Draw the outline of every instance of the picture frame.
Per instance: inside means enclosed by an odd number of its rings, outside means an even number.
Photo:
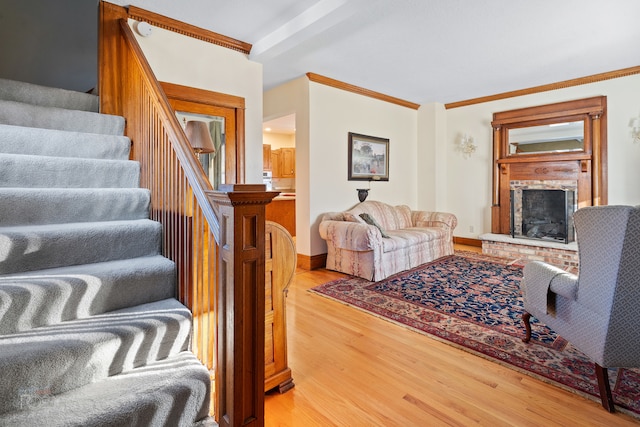
[[[389,139],[348,132],[348,180],[361,181],[389,181]]]

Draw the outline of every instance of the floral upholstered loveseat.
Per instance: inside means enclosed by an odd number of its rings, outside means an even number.
[[[326,268],[374,281],[378,281],[396,273],[403,271],[448,255],[453,255],[453,231],[457,224],[457,219],[453,214],[441,212],[413,211],[406,205],[393,206],[377,201],[364,201],[348,211],[327,213],[323,215],[319,228],[320,235],[327,243],[328,248]],[[369,222],[365,222],[364,216]]]

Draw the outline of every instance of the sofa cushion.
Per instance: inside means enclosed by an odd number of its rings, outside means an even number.
[[[357,205],[348,212],[357,215],[361,213],[367,213],[376,220],[383,230],[396,230],[413,226],[411,209],[407,205],[395,206],[395,207],[382,202],[374,201],[366,201]]]
[[[404,229],[412,227],[412,212],[410,207],[406,205],[400,205],[395,207],[396,215],[395,217],[397,225],[397,229]]]
[[[409,247],[434,240],[446,238],[446,231],[436,227],[430,227],[426,228],[420,227],[412,227],[400,230],[388,231],[389,238],[383,240],[383,252],[390,252],[399,249]]]

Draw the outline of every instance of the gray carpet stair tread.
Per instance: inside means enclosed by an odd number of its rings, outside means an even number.
[[[0,187],[13,187],[38,188],[55,187],[78,188],[117,188],[139,187],[140,171],[139,164],[133,161],[53,157],[29,155],[7,154],[0,153]]]
[[[25,389],[25,399],[29,410],[0,415],[0,425],[4,426],[91,427],[111,427],[134,426],[159,427],[184,427],[194,425],[195,421],[207,418],[207,402],[210,398],[208,384],[210,380],[207,369],[189,352],[183,352],[177,355],[77,389],[58,396],[47,395],[47,390],[41,391],[34,388]]]
[[[28,410],[12,412],[0,416],[0,425],[4,426],[91,427],[111,427],[134,426],[161,427],[181,427],[194,425],[195,421],[205,419],[210,395],[208,385],[210,381],[207,369],[190,352],[182,352],[177,355],[68,392],[63,395],[53,396],[47,394],[47,390],[39,390],[34,387],[25,389],[23,399]]]
[[[150,194],[149,190],[140,188],[107,188],[98,190],[87,188],[0,188],[0,224],[4,226],[29,225],[74,222],[87,222],[121,220],[131,220],[149,218],[149,210]]]
[[[128,137],[116,135],[102,135],[93,133],[58,130],[0,124],[0,152],[15,154],[27,154],[44,156],[59,157],[96,158],[119,160],[128,160],[131,146],[131,142]]]
[[[32,271],[50,268],[93,263],[155,255],[159,254],[161,245],[161,224],[147,219],[128,221],[114,221],[5,227],[0,227],[0,274],[10,274],[26,271]]]
[[[97,96],[0,79],[0,374],[0,426],[180,426],[207,427],[217,425],[208,415],[212,382],[209,371],[189,350],[192,331],[192,313],[175,299],[177,284],[176,263],[162,256],[162,224],[150,219],[150,191],[140,188],[140,163],[129,161],[131,141],[123,135],[125,118],[100,114]]]
[[[119,116],[100,114],[99,113],[51,107],[47,107],[0,99],[0,123],[10,125],[81,132],[111,135],[123,135],[125,122],[123,118]]]
[[[175,263],[160,255],[153,256],[57,268],[0,276],[0,335],[24,331],[65,321],[84,318],[98,314],[174,297],[176,285]]]
[[[99,100],[98,96],[90,94],[69,90],[44,86],[31,83],[0,78],[0,99],[29,103],[42,106],[98,112],[99,110]]]
[[[60,394],[68,391],[144,365],[148,363],[174,356],[188,349],[190,339],[191,321],[191,312],[174,298],[136,306],[131,308],[110,312],[84,319],[79,319],[0,337],[0,370],[3,374],[3,380],[0,384],[0,413],[11,411],[19,408],[19,397],[13,388],[16,383],[49,390],[53,394]]]

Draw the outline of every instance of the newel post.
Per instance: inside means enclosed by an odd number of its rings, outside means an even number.
[[[215,382],[216,388],[217,412],[216,417],[220,426],[233,427],[245,426],[264,427],[265,309],[265,207],[277,193],[264,191],[265,185],[228,184],[220,186],[220,191],[207,193],[217,209],[217,215],[220,222],[220,253],[217,334],[218,357]]]

